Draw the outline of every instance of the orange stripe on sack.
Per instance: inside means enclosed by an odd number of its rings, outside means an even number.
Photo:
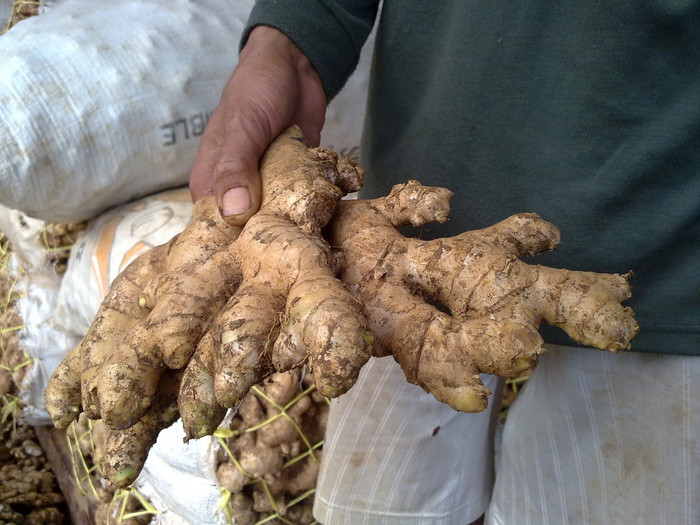
[[[182,188],[169,191],[161,194],[156,197],[156,200],[167,202],[192,202],[191,194],[188,188]]]
[[[103,228],[95,250],[91,257],[91,264],[94,276],[96,280],[102,297],[105,297],[109,286],[109,264],[110,254],[114,241],[117,226],[122,222],[123,216],[118,216],[108,222]]]
[[[119,273],[138,257],[152,248],[152,246],[142,241],[140,241],[134,246],[124,254],[124,256],[120,265]]]

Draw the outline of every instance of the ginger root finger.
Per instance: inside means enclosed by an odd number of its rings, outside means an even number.
[[[178,403],[186,435],[185,440],[198,438],[213,434],[224,417],[226,410],[216,399],[214,383],[215,367],[216,360],[212,333],[208,331],[200,341],[184,373],[178,397]]]
[[[155,442],[160,431],[172,425],[179,417],[177,399],[182,373],[177,371],[167,373],[162,376],[154,402],[146,414],[130,428],[123,430],[108,429],[102,465],[107,478],[121,489],[131,485],[140,472],[151,448]]]
[[[246,395],[249,389],[273,372],[270,356],[279,328],[279,316],[284,308],[284,297],[272,290],[270,285],[262,280],[254,280],[243,284],[227,308],[217,319],[213,331],[216,351],[216,374],[214,380],[214,386],[217,400],[222,406],[231,407]]]
[[[149,315],[135,325],[111,355],[105,359],[95,375],[93,382],[96,388],[103,420],[112,428],[128,428],[145,413],[153,400],[160,375],[167,369],[180,369],[187,365],[196,346],[209,326],[212,316],[218,313],[240,281],[240,273],[233,256],[223,249],[204,261],[196,261],[179,268],[174,278],[168,281],[166,290],[162,291]]]
[[[286,316],[272,354],[275,370],[289,370],[305,363],[313,372],[316,387],[320,394],[332,398],[342,395],[356,382],[360,371],[373,352],[374,338],[364,324],[358,326],[357,312],[363,310],[360,304],[326,267],[309,273],[305,279],[298,279],[288,294]]]
[[[45,391],[46,406],[50,416],[56,427],[62,429],[68,427],[73,420],[77,418],[80,412],[81,402],[80,375],[81,367],[81,356],[80,347],[76,347],[67,354],[54,371]]]

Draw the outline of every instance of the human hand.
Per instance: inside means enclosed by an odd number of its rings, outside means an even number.
[[[232,225],[242,226],[259,209],[261,198],[261,186],[258,164],[263,153],[276,136],[293,124],[299,125],[311,148],[318,146],[325,116],[326,98],[320,78],[302,51],[282,32],[267,26],[258,26],[252,32],[240,55],[239,63],[224,90],[220,101],[203,134],[190,179],[190,190],[195,201],[214,194],[223,217]]]

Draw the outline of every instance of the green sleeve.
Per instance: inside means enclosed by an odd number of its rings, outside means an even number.
[[[340,90],[357,65],[361,49],[371,30],[376,16],[379,0],[258,0],[251,13],[240,44],[241,49],[253,28],[259,25],[266,25],[278,29],[290,38],[306,55],[321,78],[326,96],[329,102]]]

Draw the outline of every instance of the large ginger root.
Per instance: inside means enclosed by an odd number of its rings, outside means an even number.
[[[517,259],[524,255],[534,255],[556,247],[560,238],[558,229],[534,214],[517,214],[491,227],[448,238],[426,241],[402,237],[395,227],[446,221],[452,192],[441,188],[430,188],[413,181],[394,187],[389,196],[374,200],[341,202],[327,233],[334,247],[341,249],[346,263],[342,280],[363,305],[372,331],[383,345],[385,355],[391,354],[402,367],[409,382],[417,384],[458,411],[475,412],[486,408],[489,391],[480,381],[479,372],[511,377],[532,366],[543,349],[537,329],[541,321],[563,328],[571,338],[583,344],[614,352],[628,347],[638,328],[631,309],[619,304],[631,295],[626,276],[572,271],[527,265]],[[448,308],[451,315],[440,311],[430,302],[437,302]]]
[[[620,305],[630,294],[625,276],[575,272],[525,265],[517,257],[551,249],[559,242],[559,230],[532,214],[519,214],[487,229],[429,242],[401,237],[396,226],[447,220],[449,190],[425,188],[414,182],[396,187],[388,197],[369,201],[338,202],[343,193],[359,189],[363,173],[359,167],[322,148],[308,149],[298,128],[290,128],[269,147],[260,164],[263,190],[262,207],[242,230],[226,225],[210,197],[196,204],[193,221],[180,236],[137,259],[114,283],[85,339],[59,366],[47,387],[47,407],[57,426],[65,426],[83,410],[91,419],[102,418],[116,434],[104,456],[111,481],[125,487],[134,479],[157,432],[176,418],[178,405],[188,438],[214,433],[227,408],[237,405],[251,387],[276,371],[291,370],[306,364],[313,372],[319,393],[333,398],[350,389],[370,354],[394,356],[411,380],[459,411],[477,411],[485,408],[488,390],[479,382],[479,371],[509,377],[532,365],[542,348],[537,328],[541,321],[564,328],[573,338],[585,344],[614,351],[628,346],[637,329],[631,310]],[[334,254],[320,233],[333,215],[327,236],[339,251]],[[429,303],[441,302],[452,314],[443,314]],[[344,285],[334,276],[341,266]],[[375,348],[375,335],[384,349]]]
[[[317,388],[326,395],[337,396],[350,388],[370,353],[371,338],[360,306],[335,276],[331,250],[320,234],[343,194],[361,187],[363,170],[324,148],[309,149],[298,127],[288,129],[268,148],[260,167],[263,184],[262,210],[241,230],[224,223],[212,197],[196,203],[193,219],[182,234],[138,258],[115,280],[87,335],[56,369],[46,391],[47,408],[57,426],[66,427],[82,410],[92,419],[102,419],[112,430],[125,430],[104,455],[108,474],[113,482],[123,487],[135,479],[148,448],[161,428],[177,418],[177,411],[171,409],[176,394],[171,383],[180,376],[171,372],[188,366],[182,382],[179,404],[188,437],[213,433],[225,410],[242,399],[251,387],[273,372],[273,353],[285,354],[291,348],[305,356],[286,368],[298,367],[307,361],[316,373]]]

